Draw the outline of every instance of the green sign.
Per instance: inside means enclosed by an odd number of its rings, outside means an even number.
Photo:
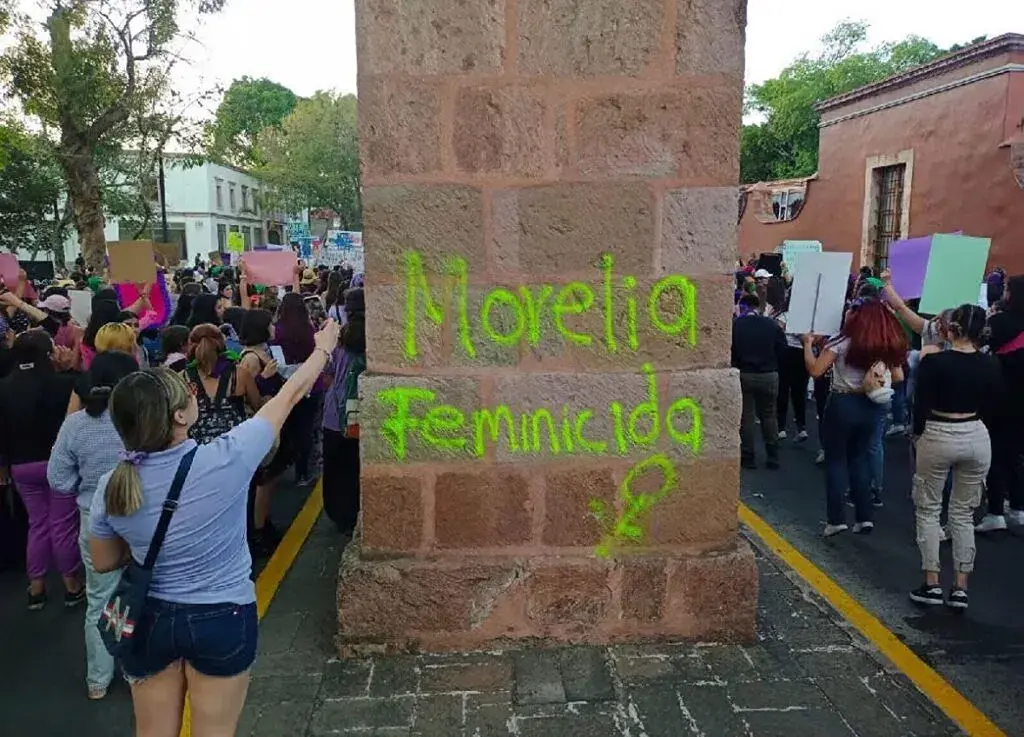
[[[946,309],[958,307],[963,304],[977,304],[979,285],[983,281],[992,239],[987,238],[948,234],[936,234],[932,239],[932,244],[923,286],[919,312],[923,314],[935,315]]]

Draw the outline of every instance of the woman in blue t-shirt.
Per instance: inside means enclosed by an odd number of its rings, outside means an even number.
[[[252,563],[245,535],[248,484],[295,404],[305,396],[320,375],[337,344],[339,328],[332,320],[316,335],[314,352],[255,416],[207,445],[198,446],[187,436],[198,415],[197,400],[181,376],[163,368],[133,373],[120,382],[111,394],[110,415],[126,449],[122,462],[99,482],[90,509],[91,547],[94,569],[100,572],[117,570],[132,556],[137,562],[144,559],[181,458],[194,451],[194,458],[154,567],[146,607],[136,623],[133,650],[120,661],[132,688],[138,735],[178,734],[186,690],[190,699],[192,727],[197,734],[234,734],[245,696],[257,645],[256,591],[250,576]]]

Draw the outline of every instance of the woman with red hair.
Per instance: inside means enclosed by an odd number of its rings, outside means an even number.
[[[873,507],[870,494],[870,448],[872,436],[885,416],[892,396],[891,384],[902,380],[902,365],[908,348],[906,336],[899,322],[884,303],[875,299],[856,299],[848,310],[841,333],[828,341],[817,358],[812,354],[812,336],[803,336],[805,364],[811,376],[817,379],[833,368],[832,388],[822,419],[822,438],[825,452],[827,487],[827,523],[824,534],[831,536],[847,530],[843,500],[844,491],[850,490],[855,509],[854,533],[867,534],[873,530]]]

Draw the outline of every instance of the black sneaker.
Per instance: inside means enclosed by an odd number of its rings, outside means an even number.
[[[945,602],[942,588],[938,585],[930,586],[926,584],[910,592],[909,597],[915,603],[927,606],[942,606]]]
[[[45,591],[37,594],[28,593],[28,610],[33,611],[37,611],[41,610],[46,606],[47,600],[47,595]]]
[[[968,607],[968,594],[966,590],[962,588],[954,586],[950,590],[947,603],[949,607],[962,610],[966,610]]]
[[[86,590],[84,586],[76,592],[67,592],[64,597],[64,606],[68,608],[73,608],[85,601],[86,597]]]

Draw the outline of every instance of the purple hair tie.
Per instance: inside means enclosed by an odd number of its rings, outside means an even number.
[[[120,461],[129,463],[131,465],[138,466],[147,454],[141,451],[126,451],[128,450],[119,452],[119,457]]]

